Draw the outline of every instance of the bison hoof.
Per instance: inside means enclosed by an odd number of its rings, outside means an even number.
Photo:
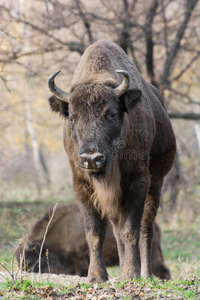
[[[140,274],[139,273],[135,273],[133,274],[121,274],[120,279],[122,281],[131,281],[131,280],[140,278]]]
[[[107,279],[100,278],[90,277],[92,278],[88,278],[88,282],[92,284],[95,283],[101,283],[107,281]]]
[[[108,280],[108,275],[100,276],[102,277],[90,276],[88,275],[87,279],[89,283],[100,283],[104,282]]]
[[[108,280],[108,274],[105,267],[104,266],[102,267],[94,266],[90,266],[88,272],[87,281],[88,279],[89,283],[95,283],[95,282],[99,283],[104,282]]]

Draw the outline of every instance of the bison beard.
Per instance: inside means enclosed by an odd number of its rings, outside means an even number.
[[[56,209],[55,213],[45,240],[41,260],[41,272],[46,273],[65,274],[84,276],[87,276],[89,261],[89,252],[84,231],[83,219],[80,212],[75,204],[59,204]],[[39,271],[38,260],[40,249],[44,234],[52,212],[52,210],[40,220],[35,223],[28,236],[28,240],[25,251],[25,258],[22,265],[26,271],[37,272]],[[160,228],[156,222],[154,225],[154,233],[152,247],[152,266],[153,274],[161,279],[170,279],[170,274],[169,269],[165,266],[161,246],[161,235]],[[103,251],[106,266],[114,266],[119,264],[117,248],[116,242],[112,232],[111,224],[109,224],[107,228]],[[20,260],[23,254],[23,250],[25,246],[25,241],[23,240],[16,253],[16,256],[19,267],[20,265]],[[48,249],[48,258],[46,253]]]
[[[48,80],[49,87],[54,96],[48,100],[53,111],[58,112],[65,118],[64,129],[64,146],[69,158],[73,176],[73,186],[77,203],[83,216],[90,257],[88,276],[90,282],[107,280],[108,276],[105,265],[102,249],[105,236],[107,218],[111,222],[117,243],[120,263],[121,280],[128,280],[140,277],[146,278],[152,275],[151,250],[154,222],[157,212],[163,179],[172,166],[176,148],[175,136],[166,110],[163,97],[159,90],[143,79],[134,65],[120,47],[110,41],[100,40],[86,49],[75,72],[70,94],[57,87],[54,81],[59,72],[53,73]],[[113,159],[112,150],[117,150],[117,156]],[[120,142],[124,145],[123,149],[116,149]],[[126,153],[136,153],[137,157],[130,155]],[[139,153],[145,153],[145,157],[141,157]]]
[[[101,212],[102,217],[106,216],[107,215],[113,216],[113,218],[118,215],[119,211],[119,199],[121,199],[121,189],[120,184],[121,176],[119,172],[119,167],[117,163],[118,162],[114,163],[111,162],[110,170],[102,179],[98,180],[95,178],[93,178],[94,193],[91,197],[91,203],[92,201],[97,210]]]

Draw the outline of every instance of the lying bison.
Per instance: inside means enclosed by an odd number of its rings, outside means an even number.
[[[75,204],[60,204],[57,208],[46,237],[41,258],[41,272],[45,273],[68,274],[73,275],[86,276],[87,274],[89,263],[89,252],[84,231],[83,219],[79,210]],[[23,268],[28,271],[39,272],[38,259],[41,245],[47,225],[49,221],[52,212],[48,213],[34,225],[30,232],[25,247],[25,240],[20,246],[16,254],[19,267],[20,265],[20,259],[22,259],[24,250],[25,259],[23,261]],[[152,244],[152,273],[162,279],[170,279],[170,274],[169,269],[165,266],[160,243],[161,234],[160,229],[157,223],[154,223],[154,232]],[[107,266],[111,266],[118,265],[119,262],[116,242],[112,230],[111,224],[109,223],[106,231],[106,235],[103,247],[103,253],[106,265]]]
[[[49,99],[52,110],[64,116],[64,146],[68,155],[72,171],[75,197],[84,219],[86,238],[89,246],[90,262],[88,273],[88,278],[90,282],[107,280],[108,278],[102,252],[107,219],[111,221],[117,243],[120,263],[121,279],[126,280],[141,277],[147,278],[152,275],[151,264],[151,247],[153,232],[153,225],[159,204],[160,195],[163,179],[171,167],[174,159],[176,145],[173,130],[165,108],[163,96],[158,89],[145,81],[141,76],[134,65],[120,47],[109,41],[101,40],[86,49],[75,72],[70,94],[57,87],[54,81],[59,71],[52,74],[49,79],[49,87],[54,96]],[[141,271],[139,258],[141,258]],[[139,250],[139,238],[141,246]]]

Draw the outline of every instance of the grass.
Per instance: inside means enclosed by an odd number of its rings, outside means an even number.
[[[15,298],[18,299],[46,299],[47,293],[47,291],[51,291],[56,287],[58,286],[53,283],[45,282],[40,282],[28,280],[24,280],[17,280],[13,285],[13,282],[9,280],[8,279],[6,283],[0,283],[0,295],[5,296],[8,292],[10,296],[6,299],[10,299],[12,295],[18,296]],[[60,295],[62,294],[60,291]],[[7,298],[2,298],[5,299]]]
[[[149,288],[153,291],[155,292],[159,292],[160,296],[165,297],[177,297],[181,296],[185,299],[195,299],[190,297],[195,297],[198,293],[199,286],[199,282],[197,283],[195,279],[191,280],[176,280],[162,281],[157,278],[154,278],[154,277],[147,280],[139,279],[140,282],[139,286],[142,287],[145,283],[145,286]]]
[[[186,229],[182,229],[174,230],[165,229],[163,232],[162,246],[166,263],[170,268],[172,274],[172,278],[177,279],[183,277],[186,279],[190,277],[196,275],[194,276],[200,277],[200,246],[199,233],[193,229]],[[185,274],[182,274],[184,270]]]

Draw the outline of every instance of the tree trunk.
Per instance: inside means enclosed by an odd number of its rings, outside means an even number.
[[[40,162],[40,158],[38,148],[38,144],[34,130],[32,123],[32,120],[30,108],[30,104],[27,102],[26,101],[25,108],[26,118],[26,122],[27,130],[31,140],[33,157],[34,165],[36,173],[35,180],[36,180],[36,184],[39,194],[41,193],[41,181]]]

